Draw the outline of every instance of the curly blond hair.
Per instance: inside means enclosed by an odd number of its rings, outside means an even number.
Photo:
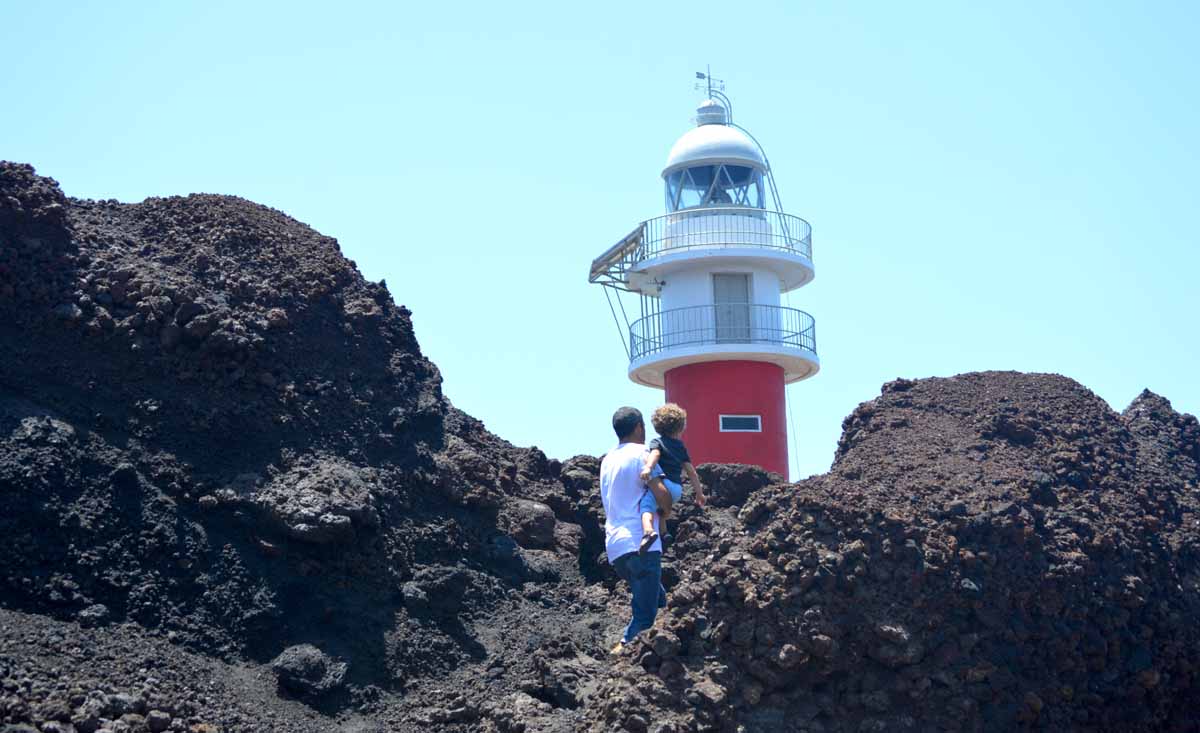
[[[685,410],[675,403],[667,403],[657,408],[652,415],[651,422],[660,436],[669,437],[677,437],[683,430],[686,424],[687,414]]]

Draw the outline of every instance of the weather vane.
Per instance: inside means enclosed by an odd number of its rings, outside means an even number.
[[[714,79],[711,75],[711,65],[706,65],[706,72],[696,72],[696,79],[703,80],[707,83],[705,85],[698,82],[694,85],[695,90],[706,89],[708,95],[711,99],[713,95],[714,88],[719,91],[724,91],[725,85],[724,80]]]

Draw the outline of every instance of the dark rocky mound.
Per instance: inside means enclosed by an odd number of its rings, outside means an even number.
[[[127,204],[72,200],[26,165],[0,165],[0,731],[214,731],[933,730],[1196,730],[1200,426],[1148,392],[1119,416],[1081,386],[1057,376],[990,373],[892,384],[848,418],[832,472],[794,486],[743,465],[700,467],[714,500],[707,512],[684,504],[665,572],[671,606],[658,625],[622,659],[608,658],[629,602],[604,562],[597,458],[581,455],[563,463],[506,443],[442,398],[436,368],[420,355],[406,310],[341,256],[336,243],[277,211],[231,197],[200,195]]]
[[[689,536],[698,514],[688,508],[680,535],[682,580],[670,596],[669,614],[622,665],[593,708],[598,730],[610,725],[636,730],[652,719],[665,730],[800,730],[823,731],[954,730],[1200,730],[1200,627],[1200,429],[1195,418],[1174,413],[1167,401],[1146,391],[1120,416],[1092,393],[1063,376],[981,372],[944,379],[893,382],[847,418],[832,471],[794,486],[773,486],[750,495],[732,532]]]
[[[174,729],[329,730],[365,713],[382,730],[477,724],[482,716],[512,719],[577,708],[576,683],[560,683],[546,654],[572,660],[602,648],[618,623],[599,580],[597,510],[580,492],[591,491],[594,458],[567,465],[571,490],[559,483],[560,462],[501,441],[443,400],[437,369],[420,354],[406,309],[395,306],[384,284],[367,283],[333,240],[278,212],[234,197],[195,195],[126,204],[72,200],[28,166],[2,163],[0,167],[0,578],[0,724],[57,721],[85,731],[154,709],[172,715]],[[277,678],[281,695],[306,699],[324,718],[275,696],[239,707],[205,691],[213,674],[205,659]],[[34,618],[59,622],[47,635],[23,634]],[[138,697],[136,706],[104,702],[115,694]],[[196,694],[179,694],[189,674],[199,679]],[[134,717],[126,723],[137,731],[149,724]]]

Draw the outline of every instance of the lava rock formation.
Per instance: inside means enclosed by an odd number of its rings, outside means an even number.
[[[847,418],[831,472],[796,484],[746,466],[702,466],[713,502],[703,511],[684,498],[665,569],[670,605],[657,624],[619,658],[606,654],[626,618],[628,597],[605,561],[596,456],[559,461],[499,439],[444,399],[437,370],[419,351],[407,309],[395,305],[384,283],[368,283],[331,240],[277,211],[229,196],[154,197],[138,204],[74,200],[27,165],[0,162],[0,730],[80,731],[697,731],[1036,730],[1196,731],[1200,654],[1200,425],[1148,391],[1119,415],[1079,384],[1058,376],[988,372],[891,384]]]

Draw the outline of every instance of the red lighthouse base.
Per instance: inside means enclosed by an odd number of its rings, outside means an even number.
[[[748,361],[715,361],[690,364],[674,368],[665,373],[666,401],[680,404],[689,414],[683,439],[695,464],[709,462],[753,464],[788,477],[788,460],[785,413],[786,407],[784,369],[776,364]],[[752,426],[753,420],[739,419],[729,420],[728,415],[743,418],[758,416],[761,432],[741,432],[730,429]]]

